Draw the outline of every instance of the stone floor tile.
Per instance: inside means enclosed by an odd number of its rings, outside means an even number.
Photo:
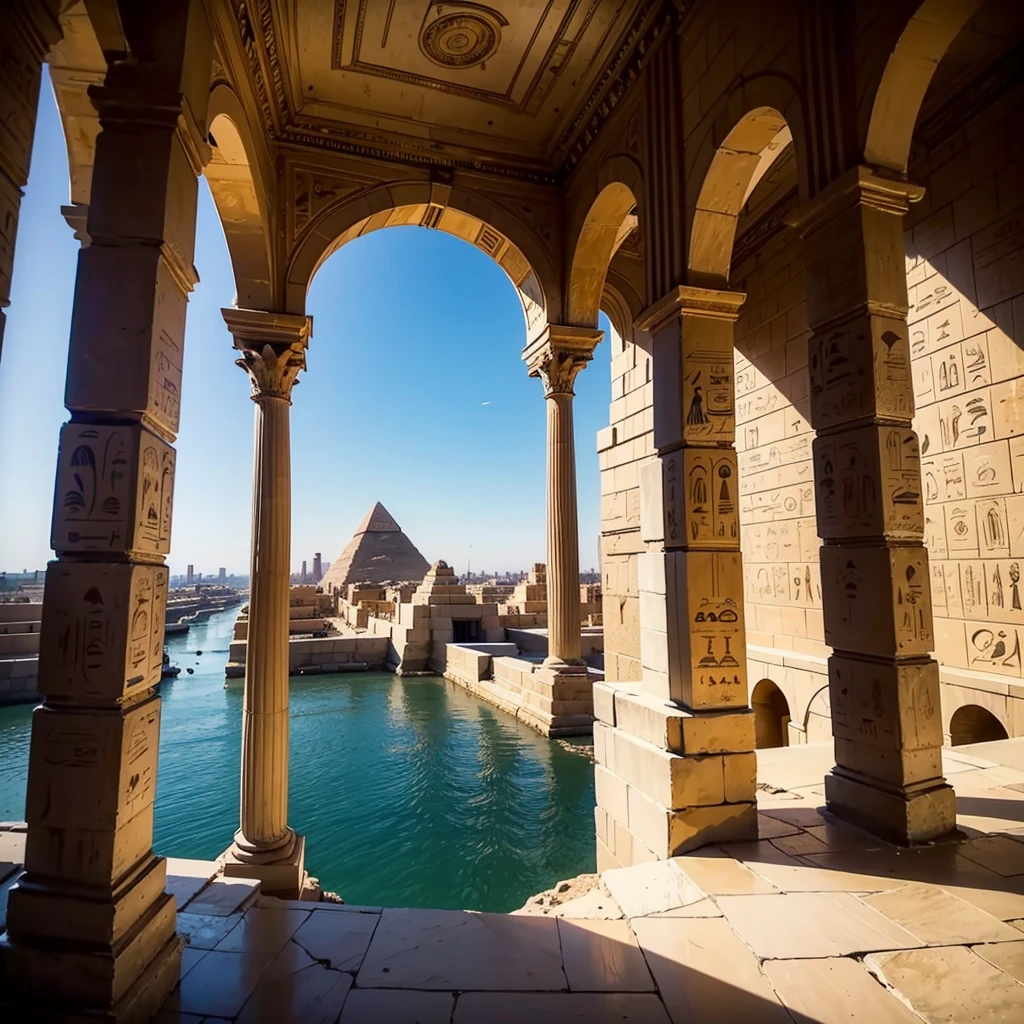
[[[988,768],[997,767],[997,762],[971,754],[961,749],[943,748],[942,753],[943,769],[946,770],[946,765],[950,763],[966,765],[975,768]]]
[[[834,745],[830,742],[819,744],[806,744],[790,747],[766,748],[757,750],[757,782],[774,788],[792,791],[802,788],[815,786],[822,787],[824,776],[830,773],[835,763]]]
[[[207,1019],[206,1015],[186,1013],[180,1009],[180,993],[176,989],[165,1002],[153,1019],[152,1024],[203,1024]]]
[[[959,826],[972,827],[984,832],[998,832],[1024,825],[1024,793],[1004,787],[986,788],[961,787],[961,781],[968,773],[957,777],[956,790],[957,822]]]
[[[655,991],[655,986],[633,933],[626,921],[570,921],[563,918],[557,921],[564,970],[571,992],[603,992],[607,991],[636,992]]]
[[[455,998],[452,993],[390,990],[353,989],[348,993],[341,1016],[339,1024],[438,1024],[450,1024]]]
[[[705,1021],[752,1022],[759,1024],[793,1024],[760,969],[756,958],[723,918],[691,919],[649,917],[630,921],[672,1020],[676,1024],[698,1024]],[[782,896],[734,898],[784,900]]]
[[[812,834],[811,830],[806,830],[795,835],[779,837],[771,840],[773,846],[785,854],[796,857],[811,854],[827,853],[831,849],[826,842]],[[824,827],[816,827],[816,831]]]
[[[763,840],[768,840],[782,836],[796,835],[803,830],[799,827],[773,817],[759,810],[758,815],[758,839]],[[761,806],[761,794],[758,798],[758,805]]]
[[[253,905],[257,907],[269,908],[282,907],[293,909],[307,909],[326,910],[338,912],[380,914],[383,908],[379,906],[373,906],[359,905],[326,901],[285,900],[259,894]]]
[[[174,895],[179,911],[203,889],[206,885],[219,871],[219,866],[216,862],[168,857],[167,862],[167,874],[166,891]]]
[[[236,1024],[336,1024],[353,981],[351,974],[329,968],[312,960],[307,953],[294,943],[289,942],[279,953],[245,1004]]]
[[[24,864],[25,856],[25,848],[27,837],[27,832],[21,831],[5,831],[0,831],[0,860],[16,866]]]
[[[601,881],[620,905],[627,918],[640,917],[696,902],[705,896],[679,868],[673,860],[664,860],[626,868],[607,870],[601,877]]]
[[[1024,919],[1019,919],[1006,922],[1020,931],[1024,933]]]
[[[1007,836],[993,835],[959,844],[958,854],[1005,877],[1020,875],[1024,875],[1024,845]]]
[[[862,854],[817,854],[796,858],[782,852],[770,843],[753,844],[731,844],[723,848],[742,861],[754,872],[784,892],[875,891],[897,887],[903,880],[882,874],[858,869],[862,863]]]
[[[1006,1024],[1024,1019],[1024,987],[962,945],[872,954],[866,958],[865,965],[929,1024]]]
[[[379,915],[367,914],[337,914],[314,910],[294,933],[291,939],[301,947],[315,960],[326,963],[331,969],[356,972],[361,966],[372,935],[380,919]]]
[[[295,932],[310,916],[310,910],[274,909],[253,908],[247,911],[239,925],[226,935],[214,948],[220,951],[278,954]]]
[[[830,852],[854,852],[890,847],[884,841],[840,820],[836,819],[823,825],[809,827],[806,831],[826,844]]]
[[[259,892],[259,881],[255,879],[227,877],[217,877],[183,908],[193,914],[225,916],[234,913],[249,904]]]
[[[477,992],[458,995],[452,1024],[538,1024],[570,1024],[576,1022],[588,1024],[671,1024],[664,1006],[655,994],[597,993],[514,993],[510,994]]]
[[[803,959],[840,956],[871,951],[910,948],[923,945],[919,939],[848,893],[794,893],[780,896],[725,896],[716,901],[734,931],[760,959]]]
[[[185,946],[182,951],[181,968],[179,974],[179,980],[185,976],[204,957],[208,951],[203,949]]]
[[[1024,939],[1015,941],[976,945],[971,948],[973,952],[1017,981],[1024,985]]]
[[[909,931],[927,945],[945,945],[1013,940],[1019,938],[1016,930],[989,914],[936,886],[912,883],[889,892],[873,894],[864,898],[863,903],[879,911],[892,921]]]
[[[656,918],[667,917],[721,917],[722,913],[713,899],[708,898],[686,906],[672,909],[654,914],[649,916]]]
[[[233,929],[241,922],[242,913],[225,916],[192,914],[187,912],[179,912],[177,916],[177,932],[183,936],[189,947],[211,950]]]
[[[920,1018],[884,987],[857,961],[851,958],[768,960],[762,967],[776,993],[792,1016],[795,1024],[848,1024],[870,1021],[880,1024],[920,1024]]]
[[[826,823],[831,819],[821,814],[825,809],[821,806],[821,802],[810,802],[803,799],[793,804],[774,808],[764,808],[763,813],[787,824],[793,825],[803,829],[820,826]]]
[[[674,862],[681,872],[689,877],[698,889],[708,896],[771,893],[778,892],[776,888],[726,852],[719,850],[702,850],[697,853],[675,858]]]
[[[359,988],[415,988],[433,990],[561,991],[568,987],[562,967],[556,920],[547,917],[521,916],[438,910],[384,909],[359,973]]]
[[[585,895],[552,908],[548,916],[559,918],[607,920],[621,920],[624,916],[623,910],[612,896],[600,888],[595,888]]]
[[[235,1017],[253,992],[274,959],[274,954],[211,951],[206,954],[180,982],[180,1007],[184,1012],[219,1017]]]

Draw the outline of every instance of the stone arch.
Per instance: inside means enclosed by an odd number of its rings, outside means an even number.
[[[236,284],[236,304],[242,308],[270,310],[276,308],[267,184],[255,154],[254,140],[249,132],[243,109],[238,97],[228,86],[220,84],[211,91],[208,117],[211,158],[204,172],[224,230]]]
[[[702,181],[693,216],[687,260],[688,276],[692,284],[724,288],[728,283],[737,223],[742,209],[753,190],[776,159],[794,140],[793,133],[784,115],[773,106],[757,106],[744,113],[733,125],[715,151]]]
[[[985,0],[924,0],[906,25],[885,65],[873,102],[865,143],[864,159],[869,164],[905,175],[914,131],[921,105],[938,64],[957,35]]]
[[[552,264],[537,239],[513,216],[480,195],[450,186],[427,182],[401,182],[372,187],[355,195],[346,196],[326,206],[302,231],[291,251],[285,282],[285,311],[302,314],[309,285],[319,267],[349,240],[382,228],[393,226],[422,226],[437,229],[461,238],[490,255],[512,281],[523,307],[528,341],[540,333],[548,323],[548,311],[557,300]]]
[[[597,193],[590,204],[577,234],[568,273],[566,300],[566,318],[572,325],[595,327],[603,298],[605,279],[612,259],[622,242],[637,225],[638,195],[640,191],[640,172],[634,161],[624,156],[617,156],[603,164],[595,182]]]
[[[755,746],[759,749],[789,746],[789,724],[791,717],[789,702],[777,684],[769,678],[764,678],[757,683],[751,694],[751,705],[754,714],[755,732]]]
[[[613,326],[620,336],[627,340],[633,340],[636,331],[633,325],[643,308],[642,300],[634,285],[623,275],[616,272],[613,268],[609,268],[604,281],[600,302],[600,310],[605,312]]]
[[[965,704],[958,708],[950,718],[950,740],[952,746],[993,741],[1008,738],[1008,732],[1005,725],[995,713],[977,704]]]

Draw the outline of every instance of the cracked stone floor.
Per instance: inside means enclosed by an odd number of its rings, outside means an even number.
[[[170,888],[179,902],[179,931],[186,940],[179,985],[157,1018],[160,1024],[418,1022],[422,1024],[560,1024],[568,1021],[685,1024],[722,1021],[841,1024],[851,1021],[973,1024],[1024,1021],[1024,738],[944,751],[946,773],[957,788],[961,841],[911,850],[894,848],[840,822],[823,809],[822,778],[833,762],[829,745],[759,752],[760,841],[714,846],[674,860],[605,872],[599,889],[541,915],[510,915],[287,902],[261,896],[253,882],[220,877],[213,862],[170,860]],[[14,883],[21,833],[0,834],[2,888]]]

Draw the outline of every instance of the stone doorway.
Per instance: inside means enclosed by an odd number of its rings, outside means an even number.
[[[777,685],[771,679],[762,679],[754,688],[751,700],[754,713],[755,729],[755,742],[758,749],[783,747],[789,745],[789,724],[791,717],[788,701]]]

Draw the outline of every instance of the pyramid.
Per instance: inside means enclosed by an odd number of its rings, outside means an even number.
[[[394,519],[381,503],[377,502],[365,517],[345,549],[332,564],[321,582],[325,593],[340,592],[351,583],[381,584],[389,582],[422,580],[429,567],[429,563],[406,536]]]

